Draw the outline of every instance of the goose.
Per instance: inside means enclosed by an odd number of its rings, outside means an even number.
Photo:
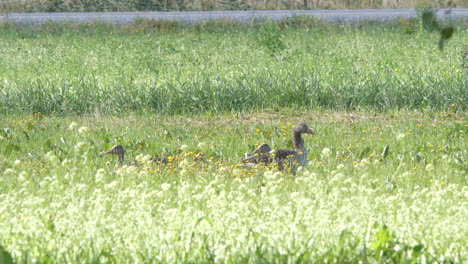
[[[202,152],[197,153],[193,158],[192,161],[196,162],[197,161],[203,161],[206,157],[206,155]]]
[[[294,146],[294,150],[289,149],[285,149],[271,150],[263,154],[256,156],[244,158],[243,163],[246,164],[255,164],[262,163],[267,164],[272,163],[276,163],[280,170],[284,169],[285,165],[291,168],[292,171],[295,171],[295,169],[298,165],[304,167],[307,163],[308,152],[305,146],[302,138],[302,134],[305,133],[315,135],[314,131],[313,131],[303,122],[299,122],[292,130],[292,142]]]
[[[100,152],[99,155],[102,156],[108,154],[116,154],[118,158],[117,163],[118,165],[122,165],[124,161],[125,154],[125,150],[122,145],[116,145],[109,149],[110,150],[104,152]],[[165,158],[151,158],[150,161],[159,164],[165,164],[169,161]],[[137,160],[133,160],[128,164],[135,166],[139,166],[139,162]]]
[[[272,150],[270,146],[267,144],[266,143],[259,145],[253,152],[249,153],[245,153],[245,155],[244,159],[246,159],[254,157],[258,155],[260,155],[268,152]]]
[[[125,152],[125,151],[122,145],[116,145],[109,149],[109,150],[104,152],[100,152],[99,155],[102,156],[108,154],[116,154],[118,158],[118,161],[117,161],[119,165],[122,165],[124,160]]]
[[[99,155],[102,156],[108,154],[116,154],[118,157],[117,163],[118,165],[122,165],[124,161],[125,153],[125,149],[120,145],[116,145],[109,149],[110,150],[104,152],[100,152]],[[165,158],[161,158],[155,157],[150,159],[150,161],[156,164],[167,164],[169,161]],[[191,160],[194,161],[201,161],[205,159],[206,155],[202,152],[200,152]],[[129,164],[131,165],[138,166],[139,162],[136,160],[132,160]]]

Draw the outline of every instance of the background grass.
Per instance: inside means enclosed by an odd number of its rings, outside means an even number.
[[[444,52],[437,50],[439,34],[422,31],[418,20],[402,20],[385,25],[370,21],[354,25],[328,25],[314,19],[295,17],[278,23],[267,22],[249,25],[220,20],[190,26],[167,22],[139,21],[132,25],[120,28],[105,24],[89,24],[73,25],[49,23],[39,28],[26,28],[8,24],[1,25],[0,50],[0,112],[84,113],[91,112],[119,113],[129,110],[144,110],[159,113],[187,113],[245,111],[280,108],[303,109],[314,109],[318,108],[350,110],[357,109],[445,109],[453,104],[465,109],[468,95],[467,72],[462,65],[467,33],[463,20],[454,37],[447,42]]]
[[[289,112],[214,116],[162,116],[144,113],[121,116],[71,116],[65,117],[39,115],[2,117],[0,179],[0,243],[7,254],[20,263],[39,262],[185,262],[349,262],[368,261],[401,263],[411,261],[420,262],[467,261],[466,235],[467,141],[468,125],[464,116],[454,112],[436,113],[395,112],[384,114],[369,112],[340,113],[327,111],[294,113]],[[279,173],[261,168],[247,169],[236,166],[244,152],[250,151],[258,144],[266,142],[276,148],[291,147],[290,130],[297,121],[305,121],[317,132],[316,136],[305,135],[306,146],[310,150],[308,166],[295,175]],[[107,156],[101,157],[97,154],[119,142],[128,150],[125,166],[115,167],[115,157]],[[165,166],[148,162],[150,156],[168,158],[171,162]],[[205,152],[207,159],[200,162],[191,162],[192,157],[199,152]],[[384,146],[390,146],[388,157],[381,156]],[[126,163],[135,158],[141,165],[134,167]]]
[[[109,11],[173,11],[204,10],[208,11],[215,10],[247,10],[258,9],[262,10],[269,9],[342,9],[369,8],[411,8],[426,7],[430,6],[435,7],[464,7],[468,6],[468,0],[462,0],[453,1],[445,0],[408,0],[404,1],[388,0],[356,0],[352,1],[342,0],[259,0],[261,1],[251,0],[127,0],[123,1],[109,0],[44,0],[40,1],[34,0],[0,0],[0,12],[66,12]]]

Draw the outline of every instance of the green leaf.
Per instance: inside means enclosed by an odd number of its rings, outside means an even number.
[[[23,130],[23,133],[28,141],[30,140],[30,138],[27,132]]]
[[[2,134],[7,138],[10,138],[10,130],[7,128],[5,128],[1,130]]]
[[[371,246],[371,248],[377,251],[384,251],[388,250],[393,243],[393,237],[388,228],[386,225],[382,225],[377,232],[374,237],[376,239],[374,243]]]
[[[426,8],[428,9],[423,10],[421,17],[423,28],[429,31],[433,31],[439,28],[438,22],[436,18],[436,14],[437,10],[430,8]]]
[[[453,26],[449,26],[444,28],[441,30],[441,38],[446,39],[447,39],[447,40],[451,38],[455,30]]]
[[[52,143],[51,139],[49,139],[45,142],[44,147],[44,149],[47,150],[51,150],[52,148]]]
[[[5,250],[3,246],[0,246],[0,264],[14,264],[13,259],[11,255],[8,251]]]
[[[423,244],[419,244],[413,247],[413,251],[418,253],[422,251],[424,249],[424,245]]]
[[[359,156],[360,159],[363,159],[370,151],[371,150],[370,147],[366,147],[363,151],[362,150]]]
[[[20,150],[20,146],[11,143],[7,145],[4,151],[4,154],[7,155],[11,154],[14,151],[18,151]]]
[[[417,259],[421,254],[424,248],[424,245],[422,244],[418,244],[416,245],[412,248],[412,252],[411,254],[413,259]]]
[[[438,45],[440,50],[443,51],[444,46],[446,41],[451,38],[455,30],[453,26],[450,26],[443,28],[440,33],[441,35],[439,41],[439,45]]]

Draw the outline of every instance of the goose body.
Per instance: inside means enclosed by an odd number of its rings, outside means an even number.
[[[117,165],[122,165],[124,161],[125,155],[125,149],[120,145],[115,145],[110,149],[106,151],[102,152],[99,153],[100,156],[111,154],[117,155],[118,159],[117,161]],[[168,159],[166,158],[154,157],[149,160],[155,164],[164,165],[168,163],[169,163]],[[205,158],[205,154],[201,152],[200,152],[191,160],[194,161],[200,161],[204,159]],[[129,162],[129,165],[138,166],[140,165],[138,161],[137,160],[133,160]]]
[[[276,163],[280,169],[284,169],[284,167],[289,167],[294,169],[298,166],[305,166],[307,163],[308,152],[305,146],[302,137],[302,133],[311,134],[316,134],[304,123],[300,121],[292,130],[292,139],[294,150],[290,149],[285,149],[271,150],[262,154],[257,156],[247,157],[242,161],[247,164],[251,163],[255,164],[264,163],[262,164]]]
[[[125,155],[125,150],[122,145],[116,145],[109,149],[110,150],[104,152],[100,152],[99,155],[104,156],[102,155],[112,154],[117,155],[118,159],[117,161],[117,165],[122,165],[124,161]],[[163,158],[151,158],[150,161],[157,164],[165,164],[168,162],[167,159]],[[138,166],[140,165],[138,161],[137,160],[133,160],[128,163],[128,164],[134,166]]]
[[[249,153],[245,153],[245,158],[243,159],[246,159],[254,157],[268,152],[272,150],[270,146],[267,144],[266,143],[259,145],[253,152]]]
[[[102,156],[108,154],[113,154],[117,155],[118,159],[118,164],[121,165],[123,164],[125,154],[125,150],[124,150],[123,146],[119,145],[115,145],[110,149],[109,150],[104,152],[100,152],[99,155]]]

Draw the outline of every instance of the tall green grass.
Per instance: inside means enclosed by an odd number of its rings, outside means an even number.
[[[437,47],[439,35],[420,30],[417,20],[403,20],[387,25],[370,22],[353,25],[328,25],[315,20],[296,18],[279,23],[267,22],[249,25],[221,21],[207,22],[185,27],[176,23],[155,23],[142,20],[126,29],[104,24],[69,25],[48,23],[41,28],[26,28],[5,24],[0,29],[0,113],[27,112],[51,112],[74,113],[98,112],[116,113],[132,110],[145,110],[161,113],[182,113],[244,111],[281,108],[302,109],[320,108],[349,110],[358,109],[445,109],[454,103],[466,110],[468,95],[468,81],[466,69],[462,67],[464,46],[467,35],[466,26],[461,24],[454,37],[447,42],[445,52],[440,52]]]

